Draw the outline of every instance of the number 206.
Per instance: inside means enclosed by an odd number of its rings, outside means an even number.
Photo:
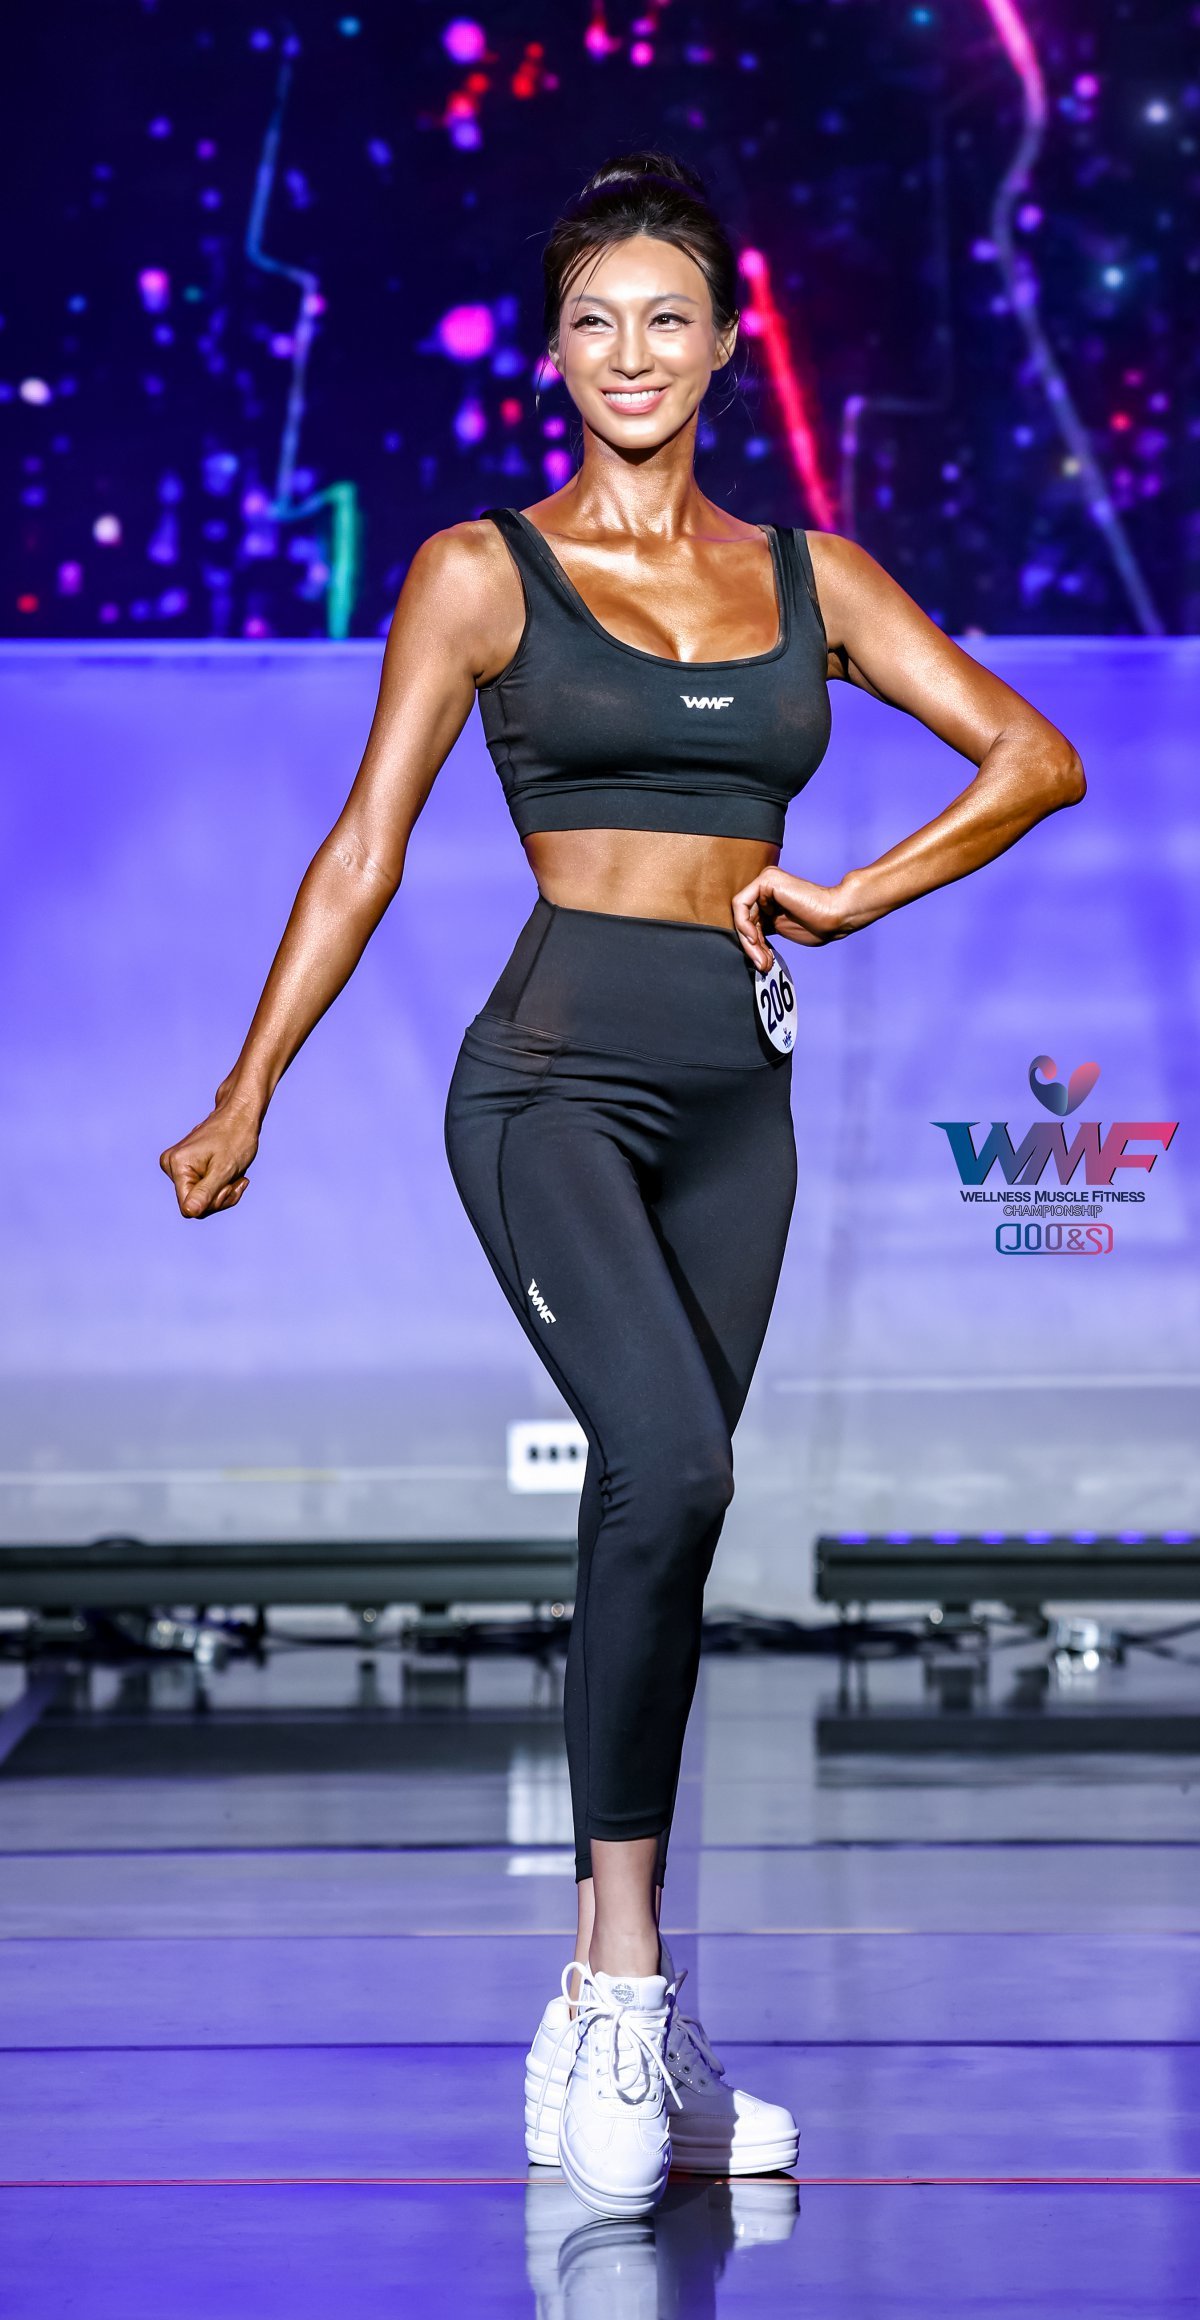
[[[760,1006],[763,1013],[766,1029],[770,1032],[782,1023],[786,1014],[794,1010],[794,993],[790,983],[777,972],[770,977],[759,994]]]

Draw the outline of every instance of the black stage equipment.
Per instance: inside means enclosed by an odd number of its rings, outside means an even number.
[[[570,1600],[575,1590],[575,1542],[558,1539],[413,1540],[354,1540],[155,1543],[116,1535],[84,1544],[0,1546],[0,1608],[28,1610],[151,1609],[165,1604],[326,1605],[361,1607],[415,1606],[424,1614],[437,1614],[456,1604],[541,1604]]]
[[[1116,1534],[1028,1532],[1022,1534],[912,1533],[820,1535],[815,1544],[815,1590],[819,1600],[843,1610],[875,1604],[933,1605],[945,1615],[968,1614],[978,1605],[999,1605],[1023,1618],[1043,1618],[1046,1604],[1187,1603],[1200,1601],[1200,1535],[1182,1530],[1156,1534],[1131,1530]]]

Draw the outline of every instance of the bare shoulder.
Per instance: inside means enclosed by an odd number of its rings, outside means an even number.
[[[805,533],[818,590],[828,588],[831,598],[842,589],[852,591],[881,582],[885,585],[897,586],[884,569],[858,542],[830,531],[810,530]]]
[[[861,544],[834,533],[815,531],[807,534],[829,647],[828,675],[845,679],[885,703],[914,717],[978,766],[1000,733],[1022,730],[1036,734],[1040,745],[1048,742],[1063,770],[1057,786],[1072,797],[1082,795],[1078,757],[1071,744],[1037,709],[959,645]]]
[[[442,642],[453,641],[465,654],[477,679],[482,679],[509,660],[524,619],[523,591],[512,558],[496,525],[485,519],[465,520],[428,535],[413,553],[397,610],[420,627],[428,625]]]
[[[405,585],[415,581],[418,592],[456,602],[484,598],[505,573],[512,570],[512,562],[496,525],[485,519],[465,520],[429,534],[420,544],[412,557]]]
[[[832,660],[836,656],[843,665],[829,674],[844,674],[846,649],[855,650],[856,641],[876,630],[883,621],[905,623],[911,636],[927,629],[931,639],[942,634],[903,587],[859,542],[829,531],[806,531],[815,584]]]

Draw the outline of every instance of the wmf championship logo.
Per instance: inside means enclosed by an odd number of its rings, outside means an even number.
[[[1107,1254],[1114,1248],[1114,1228],[1107,1212],[1113,1203],[1145,1203],[1146,1189],[1113,1184],[1119,1170],[1150,1173],[1175,1136],[1178,1121],[1115,1121],[1105,1135],[1099,1121],[1081,1121],[1069,1132],[1061,1123],[1085,1101],[1101,1075],[1097,1062],[1080,1063],[1065,1082],[1057,1077],[1054,1058],[1039,1054],[1028,1067],[1031,1092],[1055,1119],[1033,1124],[1019,1145],[1015,1145],[1007,1122],[993,1122],[977,1148],[972,1134],[980,1122],[934,1122],[946,1134],[958,1173],[963,1203],[1001,1204],[1004,1219],[995,1228],[995,1247],[1003,1254]],[[1002,1176],[1005,1190],[986,1188],[994,1169]],[[1058,1181],[1041,1184],[1048,1171]]]

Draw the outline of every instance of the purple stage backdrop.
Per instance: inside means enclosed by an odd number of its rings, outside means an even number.
[[[239,1044],[303,868],[340,806],[370,722],[378,644],[157,647],[76,644],[0,647],[10,899],[0,936],[4,952],[0,1537],[66,1539],[129,1528],[165,1537],[568,1532],[573,1501],[511,1496],[504,1471],[508,1420],[564,1413],[508,1311],[457,1202],[441,1148],[443,1100],[461,1027],[482,1002],[535,895],[473,716],[416,830],[405,884],[354,979],[279,1088],[247,1197],[232,1217],[183,1224],[156,1154],[204,1113]],[[796,1609],[809,1598],[809,1541],[821,1527],[1166,1529],[1200,1522],[1195,1392],[1200,1350],[1194,1255],[1197,961],[1194,892],[1200,845],[1193,739],[1200,716],[1200,642],[991,638],[970,648],[1041,707],[1081,748],[1090,794],[983,872],[824,952],[791,952],[801,1008],[794,1086],[802,1184],[779,1302],[737,1446],[738,1487],[713,1585],[714,1598]],[[874,856],[963,787],[970,769],[911,721],[836,686],[831,751],[790,821],[784,863],[823,880]],[[1033,1058],[1053,1058],[1060,1079],[1095,1061],[1096,1086],[1058,1122],[1067,1139],[1129,1123],[1129,1164],[1071,1177],[1088,1227],[1013,1198],[997,1163],[980,1186],[962,1185],[952,1145],[1004,1121],[1013,1146],[1057,1119],[1029,1085]],[[1036,1189],[1058,1191],[1052,1155]]]

